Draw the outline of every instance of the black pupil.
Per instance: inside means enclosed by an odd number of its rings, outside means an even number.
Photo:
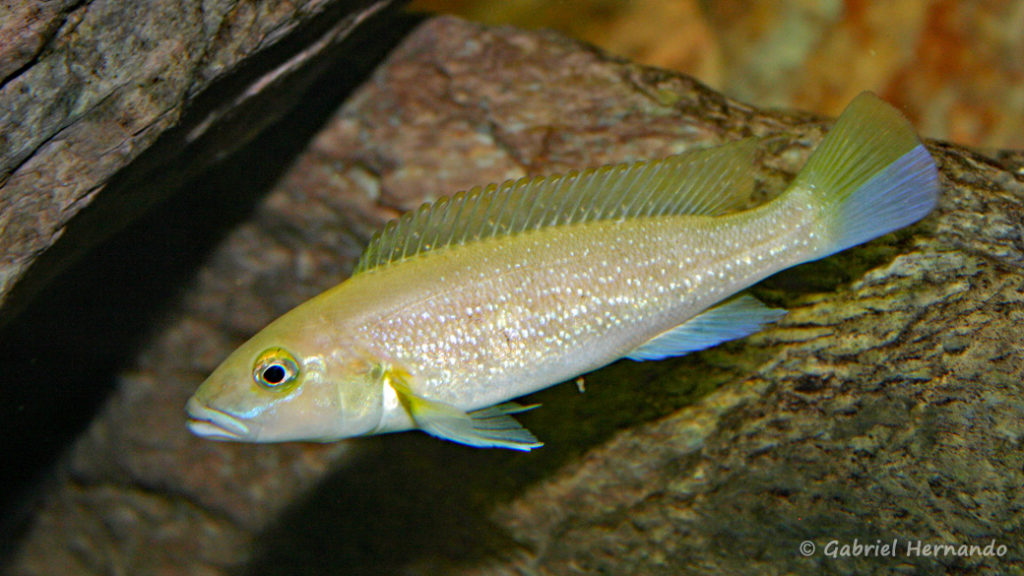
[[[265,382],[272,385],[281,383],[286,378],[286,371],[281,365],[271,365],[264,369],[263,374],[263,378]]]

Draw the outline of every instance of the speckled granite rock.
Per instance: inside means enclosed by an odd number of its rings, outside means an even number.
[[[530,454],[470,449],[412,433],[318,446],[223,445],[188,437],[180,410],[186,398],[223,355],[280,312],[344,278],[367,237],[383,220],[430,198],[482,182],[672,152],[752,135],[762,137],[756,176],[765,193],[777,192],[799,168],[830,123],[804,114],[763,111],[726,99],[688,78],[617,61],[552,34],[483,28],[452,19],[436,19],[419,28],[335,115],[271,192],[213,251],[189,289],[120,379],[119,389],[66,462],[62,476],[25,540],[14,567],[15,574],[223,574],[233,570],[263,574],[403,574],[1006,573],[1018,570],[1024,555],[1022,532],[1024,405],[1024,350],[1016,333],[1024,313],[1022,215],[1024,168],[1012,154],[994,160],[948,144],[931,144],[943,174],[944,193],[937,213],[917,225],[832,258],[782,273],[756,288],[758,295],[793,311],[781,324],[745,340],[670,362],[619,363],[587,377],[586,394],[561,385],[533,397],[545,405],[522,419],[548,445]],[[827,557],[822,553],[829,542],[893,540],[934,544],[996,544],[1007,547],[999,557]],[[805,539],[819,548],[807,558],[798,549]]]

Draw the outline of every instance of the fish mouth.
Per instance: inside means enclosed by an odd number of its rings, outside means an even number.
[[[198,436],[214,440],[246,440],[250,435],[249,427],[238,418],[226,412],[203,405],[193,396],[186,405],[186,411],[188,415],[187,426],[192,433]]]

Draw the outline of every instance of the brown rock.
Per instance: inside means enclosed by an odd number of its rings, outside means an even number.
[[[727,99],[688,78],[617,61],[552,34],[485,28],[450,19],[436,19],[422,26],[332,118],[271,192],[216,247],[185,294],[120,378],[118,390],[75,449],[19,553],[16,574],[221,573],[248,561],[254,573],[438,574],[1003,572],[1022,561],[1024,355],[1016,335],[1024,312],[1021,226],[1024,168],[1010,153],[995,160],[949,144],[930,145],[944,177],[941,207],[921,224],[820,262],[781,273],[754,291],[792,311],[781,324],[746,340],[669,362],[620,363],[588,376],[586,394],[562,385],[534,397],[546,405],[522,419],[548,445],[530,454],[470,449],[412,433],[319,446],[222,445],[187,436],[180,410],[191,391],[227,352],[273,317],[345,277],[362,245],[383,220],[430,198],[487,181],[664,154],[753,135],[762,137],[757,179],[769,195],[781,189],[821,138],[829,122],[799,114],[763,112]],[[906,555],[908,543],[986,545],[1006,546],[1001,556]],[[851,544],[898,540],[897,556],[827,557],[829,541]],[[814,555],[800,556],[804,540],[818,546]]]
[[[228,2],[183,3],[155,0],[134,3],[129,11],[121,2],[100,0],[89,2],[10,2],[0,20],[0,187],[0,297],[5,323],[53,277],[95,244],[167,196],[187,178],[241,146],[294,105],[355,25],[391,2],[385,1]],[[104,201],[66,243],[19,288],[21,302],[9,303],[10,292],[42,255],[65,233],[72,218],[100,197]]]

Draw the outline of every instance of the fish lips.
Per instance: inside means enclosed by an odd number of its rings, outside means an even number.
[[[251,436],[250,429],[241,419],[229,413],[206,406],[192,396],[185,407],[188,417],[186,425],[193,434],[207,439],[228,441],[248,440]]]

